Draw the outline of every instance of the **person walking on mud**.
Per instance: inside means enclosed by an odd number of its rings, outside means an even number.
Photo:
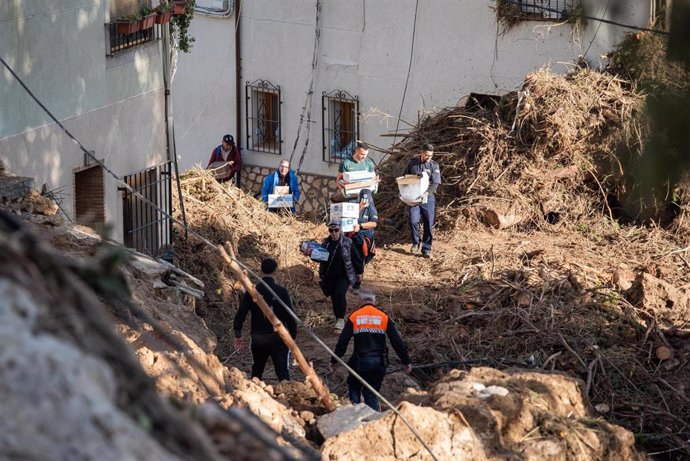
[[[321,262],[319,268],[320,286],[324,294],[331,298],[333,310],[336,321],[334,327],[336,331],[341,331],[345,324],[344,320],[347,302],[346,297],[348,288],[351,284],[354,290],[359,289],[364,270],[364,264],[358,251],[353,251],[352,240],[342,233],[340,223],[332,222],[328,224],[329,237],[322,242],[322,246],[329,252],[328,260]]]
[[[245,348],[242,336],[242,328],[247,315],[251,311],[251,350],[253,361],[251,377],[256,377],[261,380],[268,357],[271,357],[275,371],[279,381],[290,379],[289,372],[290,354],[288,348],[255,302],[249,293],[245,292],[233,322],[235,338],[234,344],[237,349]],[[256,287],[257,292],[262,296],[278,318],[286,327],[293,339],[296,337],[297,327],[295,320],[269,291],[263,283],[259,283]],[[261,264],[262,280],[277,294],[279,298],[289,309],[293,309],[289,293],[286,288],[274,282],[274,274],[278,265],[274,259],[268,258],[263,260]]]
[[[430,184],[426,192],[420,197],[421,203],[413,206],[409,206],[409,221],[412,239],[411,253],[416,254],[420,253],[420,243],[422,256],[427,258],[431,258],[433,235],[433,229],[435,214],[435,192],[441,182],[440,169],[438,163],[432,160],[434,152],[434,145],[427,143],[422,145],[419,157],[411,159],[407,167],[406,174],[410,174],[420,176],[425,173],[429,176]],[[424,228],[422,238],[420,242],[419,228],[420,217]]]
[[[359,289],[359,297],[362,304],[349,318],[339,338],[334,353],[341,358],[346,352],[350,340],[354,335],[354,349],[352,355],[348,361],[348,365],[378,392],[385,376],[388,363],[388,350],[386,342],[386,336],[403,364],[403,369],[407,374],[413,370],[407,347],[398,332],[393,321],[382,311],[375,307],[376,298],[372,290],[364,289]],[[380,411],[378,397],[353,376],[349,375],[347,381],[349,399],[354,403],[360,403],[363,395],[365,403],[376,411]],[[332,358],[328,368],[329,373],[333,372],[337,366],[336,358]]]

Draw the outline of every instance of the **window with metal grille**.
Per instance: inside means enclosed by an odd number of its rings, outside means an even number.
[[[509,5],[516,15],[516,19],[533,20],[563,20],[568,18],[571,12],[578,4],[580,0],[499,0],[499,3],[503,3]]]
[[[248,149],[256,151],[277,154],[281,154],[282,142],[281,138],[280,95],[280,87],[264,80],[257,80],[252,83],[246,82],[246,142]]]
[[[359,134],[359,101],[357,96],[351,96],[347,91],[336,90],[330,93],[322,92],[323,160],[330,163],[338,162],[342,159],[350,157],[354,151]]]
[[[147,201],[123,188],[123,220],[124,242],[126,246],[147,254],[156,255],[171,242],[172,222],[168,216],[172,211],[171,162],[164,163],[124,177],[124,181],[136,192],[145,197]]]

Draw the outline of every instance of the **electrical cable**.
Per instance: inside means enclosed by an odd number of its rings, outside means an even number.
[[[663,35],[670,35],[669,32],[626,24],[602,18],[584,15],[576,15],[576,17],[600,22],[634,30],[657,33]],[[564,12],[551,8],[535,4],[529,4],[530,8],[538,9],[542,11],[554,12],[560,14]],[[513,0],[500,0],[500,2],[519,6],[523,6],[526,4]]]
[[[586,57],[593,43],[597,36],[601,26],[604,23],[600,21],[593,36],[584,54],[583,53],[583,58],[587,58]],[[609,5],[611,0],[607,0],[603,11],[602,16],[605,16],[608,10]]]
[[[415,6],[415,12],[413,22],[413,24],[410,53],[407,74],[403,93],[398,117],[397,117],[395,133],[394,132],[393,146],[396,143],[398,130],[406,96],[410,76],[413,57],[415,40],[416,32],[417,16],[418,12],[419,0],[417,0]]]
[[[416,430],[396,408],[339,357],[289,308],[263,279],[250,268],[235,257],[231,258],[252,277],[267,288],[269,292],[299,325],[340,364],[353,376],[390,408],[404,423],[419,441],[434,460],[439,460]],[[129,192],[136,196],[142,201],[158,211],[165,216],[184,228],[212,249],[217,250],[219,246],[214,244],[201,234],[188,226],[135,190],[85,148],[57,119],[33,93],[1,56],[0,61],[11,74],[35,101],[76,145],[90,158],[113,177]]]
[[[300,121],[297,130],[297,134],[289,160],[290,164],[293,165],[293,158],[297,149],[303,125],[305,121],[305,115],[307,125],[305,139],[305,144],[295,172],[299,173],[300,169],[305,157],[309,141],[309,137],[312,120],[311,119],[311,111],[316,69],[318,65],[318,59],[321,29],[321,0],[316,0],[315,34],[310,82],[304,106],[300,115]]]

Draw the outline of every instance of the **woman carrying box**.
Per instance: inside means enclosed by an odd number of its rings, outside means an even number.
[[[348,287],[352,285],[353,289],[358,290],[363,276],[364,265],[359,253],[352,248],[352,240],[343,234],[340,224],[336,221],[328,224],[329,237],[322,242],[322,246],[329,252],[328,260],[321,262],[319,268],[320,286],[325,295],[331,298],[333,310],[336,320],[334,328],[338,331],[342,330],[345,324],[344,319],[347,305],[346,296]]]

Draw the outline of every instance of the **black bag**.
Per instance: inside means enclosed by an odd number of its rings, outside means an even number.
[[[327,298],[331,295],[330,288],[329,284],[327,283],[325,279],[320,279],[319,284],[320,287],[323,293]]]

